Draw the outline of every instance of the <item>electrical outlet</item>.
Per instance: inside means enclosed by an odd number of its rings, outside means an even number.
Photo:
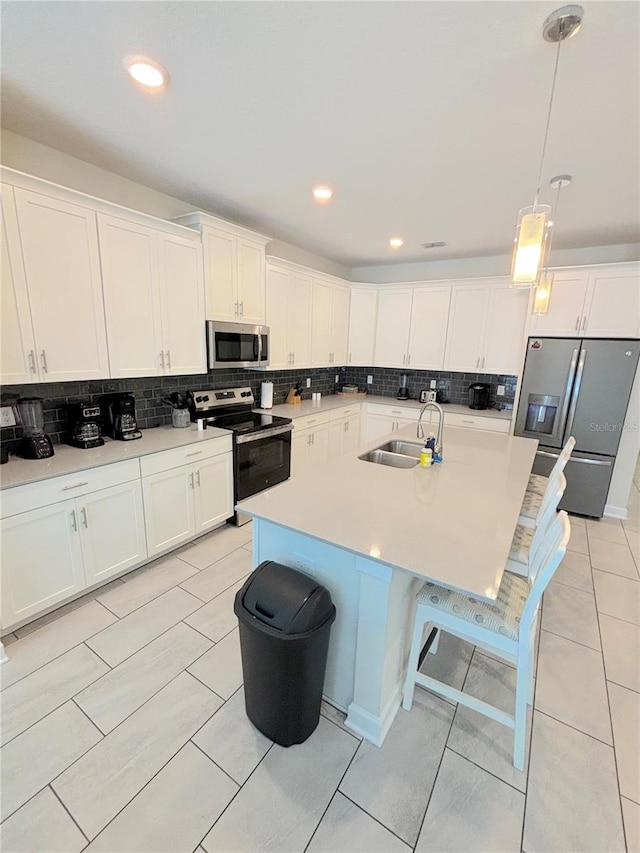
[[[339,382],[339,374],[335,374],[335,378],[334,380],[337,385]]]
[[[294,554],[291,561],[292,565],[291,567],[303,572],[310,574],[313,574],[315,567],[315,562],[304,555],[298,554]]]
[[[430,388],[433,390],[435,390],[437,386],[437,382],[435,379],[431,379],[433,380],[430,380]]]
[[[306,381],[306,387],[309,388],[311,387],[311,378],[307,378]]]
[[[504,396],[505,394],[505,386],[503,385],[498,385],[497,388],[497,396]]]
[[[367,380],[366,380],[369,385],[373,384],[373,375],[367,375]]]
[[[0,409],[0,426],[5,427],[10,427],[16,425],[16,421],[14,412],[11,406],[2,406]]]

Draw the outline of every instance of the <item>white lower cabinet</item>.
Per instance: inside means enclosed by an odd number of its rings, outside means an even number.
[[[233,466],[231,453],[226,453],[197,464],[195,474],[195,519],[196,533],[200,534],[229,518],[233,512]]]
[[[295,421],[292,438],[291,463],[291,477],[297,477],[312,470],[325,463],[329,457],[329,415],[325,413],[321,415],[302,418]]]
[[[329,426],[328,443],[328,458],[332,460],[348,453],[355,453],[359,446],[360,414],[358,409],[353,408],[346,410],[340,410],[332,416]]]

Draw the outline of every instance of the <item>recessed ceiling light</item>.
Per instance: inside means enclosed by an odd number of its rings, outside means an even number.
[[[401,238],[392,238],[389,240],[389,244],[391,248],[399,248],[403,246],[405,241]]]
[[[427,249],[440,248],[445,246],[447,244],[443,241],[435,241],[421,244],[423,248]]]
[[[333,194],[333,190],[326,186],[316,186],[312,191],[314,197],[317,202],[323,203],[328,201],[332,198]]]
[[[146,89],[153,90],[158,90],[164,87],[168,78],[168,73],[162,66],[145,57],[139,56],[125,58],[125,67],[132,78],[140,85]]]

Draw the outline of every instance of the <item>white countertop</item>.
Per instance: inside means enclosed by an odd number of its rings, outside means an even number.
[[[397,469],[359,460],[356,454],[329,462],[313,474],[290,480],[238,504],[242,511],[375,560],[487,600],[495,599],[508,555],[537,446],[534,440],[477,430],[444,427],[444,462],[428,468]],[[415,426],[407,426],[389,435],[387,440],[405,438],[415,442]],[[379,439],[369,447],[379,447],[386,439]]]
[[[229,431],[210,427],[199,432],[194,424],[187,428],[176,428],[165,426],[142,430],[142,438],[130,441],[117,441],[106,437],[104,446],[87,450],[72,447],[68,445],[54,445],[54,456],[41,460],[24,459],[11,455],[9,461],[0,467],[0,488],[5,489],[123,461],[174,448],[229,435]]]
[[[333,395],[323,395],[320,403],[314,403],[310,400],[304,400],[299,404],[279,404],[270,409],[256,409],[256,411],[294,419],[322,412],[326,412],[352,405],[358,405],[362,403],[372,403],[386,405],[396,408],[400,406],[414,408],[419,410],[423,405],[417,400],[398,400],[394,397],[370,395],[331,394]],[[478,410],[471,409],[467,406],[451,403],[442,405],[445,421],[447,412],[470,415],[474,417],[486,417],[507,420],[512,420],[513,410],[498,410],[494,409]]]

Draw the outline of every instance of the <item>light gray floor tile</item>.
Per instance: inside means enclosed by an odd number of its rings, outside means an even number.
[[[346,714],[323,699],[321,705],[321,714],[348,733],[359,740],[362,740],[362,736],[348,728],[345,724]]]
[[[454,711],[453,706],[423,690],[416,688],[412,710],[408,712],[400,709],[381,748],[363,740],[355,758],[340,785],[340,790],[358,805],[382,823],[411,846],[415,845],[429,796],[433,786],[440,759],[444,749]]]
[[[243,680],[238,628],[236,628],[187,670],[217,694],[225,699],[230,698],[240,686]]]
[[[306,853],[409,853],[410,848],[383,826],[338,792],[333,798],[308,847]]]
[[[17,638],[21,638],[54,622],[64,616],[84,606],[94,600],[104,592],[117,588],[123,584],[122,579],[116,579],[104,585],[59,607],[19,628],[15,632]]]
[[[470,644],[451,634],[440,632],[438,649],[435,654],[427,653],[420,671],[425,674],[457,689],[462,689],[472,656],[474,647]]]
[[[600,614],[599,619],[603,648],[606,679],[640,693],[640,626],[614,618],[605,614]]]
[[[596,602],[598,611],[614,617],[640,625],[640,582],[595,570],[593,572]]]
[[[628,853],[640,853],[640,805],[623,797],[621,799],[624,827]]]
[[[48,784],[102,738],[100,732],[71,701],[56,710],[14,739],[0,750],[2,793],[0,800],[0,812],[3,819],[21,806],[42,788]]]
[[[640,804],[640,694],[610,682],[608,686],[620,791],[622,795]]]
[[[87,641],[88,645],[111,666],[116,666],[202,605],[199,600],[179,588],[175,587],[107,628]]]
[[[107,824],[210,717],[221,705],[220,699],[205,687],[184,672],[153,697],[58,778],[52,786],[88,838],[93,839]]]
[[[170,555],[161,558],[124,577],[126,582],[115,589],[99,597],[99,601],[117,616],[122,618],[198,572],[197,569],[184,563],[175,556]]]
[[[594,596],[590,594],[552,581],[548,586],[544,594],[541,628],[597,650],[601,649],[596,609]]]
[[[4,744],[71,698],[77,693],[109,670],[108,666],[84,645],[80,645],[47,664],[5,690],[1,695],[0,704],[2,712],[0,716],[1,740]]]
[[[593,594],[593,585],[590,558],[588,556],[577,552],[567,551],[564,558],[553,577],[554,582]]]
[[[188,624],[215,642],[220,640],[239,623],[233,609],[236,592],[241,588],[245,578],[242,579],[225,591],[221,593],[205,605],[184,620]]]
[[[0,667],[0,680],[4,689],[72,648],[116,621],[116,617],[97,602],[90,603],[10,645],[9,661]]]
[[[417,853],[464,853],[468,851],[494,853],[498,851],[519,851],[521,838],[525,799],[523,794],[446,748],[416,848]]]
[[[535,707],[543,712],[609,744],[613,744],[610,721],[602,653],[542,630],[539,654]]]
[[[552,851],[576,851],[624,851],[621,816],[613,750],[608,746],[564,724],[536,711],[534,715],[529,782],[526,805],[523,847],[528,853],[548,853]]]
[[[133,853],[180,853],[194,849],[217,819],[238,790],[238,786],[193,744],[187,743],[87,848],[88,853],[122,851]]]
[[[591,562],[593,568],[632,579],[636,581],[640,580],[631,551],[626,543],[618,544],[600,539],[593,539],[590,546]]]
[[[250,573],[252,569],[252,556],[241,547],[183,583],[181,587],[205,602],[209,601]]]
[[[180,623],[139,651],[75,697],[75,701],[104,733],[108,733],[181,672],[209,649],[212,645],[208,640],[186,625]]]
[[[576,551],[576,552],[589,555],[589,551],[587,535],[585,527],[577,523],[573,517],[570,522],[571,524],[571,534],[568,546],[568,550]]]
[[[202,750],[239,784],[243,784],[259,763],[272,745],[271,741],[255,728],[246,715],[243,690],[239,689],[224,705],[202,728],[192,739]]]
[[[604,518],[597,520],[586,519],[586,525],[589,541],[591,546],[596,539],[613,543],[626,544],[626,540],[621,521],[609,518]],[[594,551],[591,551],[592,556]]]
[[[569,513],[569,518],[572,529],[575,527],[580,527],[584,530],[586,530],[586,520],[583,516],[576,515]]]
[[[247,544],[242,546],[244,549],[248,551],[252,554],[253,552],[253,544],[254,543],[250,542]]]
[[[1,829],[2,847],[3,853],[77,853],[86,846],[86,840],[50,788],[47,786],[3,823]]]
[[[636,565],[640,565],[640,531],[635,523],[625,523],[624,526],[627,543],[636,561]]]
[[[227,525],[216,530],[198,539],[189,547],[180,552],[180,558],[199,569],[203,569],[251,541],[252,535],[251,525],[243,527],[238,527]]]
[[[321,717],[317,729],[304,743],[287,748],[274,746],[203,841],[202,845],[208,853],[216,851],[278,851],[302,851],[312,835],[358,745],[356,740]]]
[[[524,772],[518,771],[513,765],[513,730],[492,719],[460,704],[457,709],[447,745],[466,758],[522,791],[526,790],[526,763]],[[472,659],[464,691],[510,714],[514,713],[516,674],[515,668],[476,652]]]

